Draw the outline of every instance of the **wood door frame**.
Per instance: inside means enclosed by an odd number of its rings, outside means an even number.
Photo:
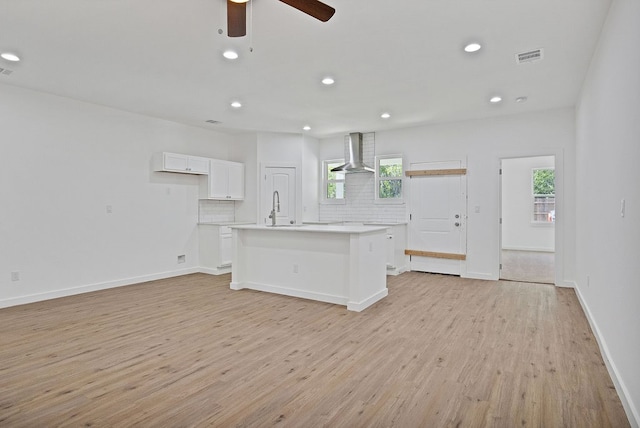
[[[265,196],[264,178],[268,168],[293,168],[296,174],[295,181],[295,215],[297,224],[302,222],[302,185],[301,168],[300,164],[272,162],[260,163],[260,174],[258,178],[259,186],[257,210],[257,215],[258,223],[261,224],[261,220],[264,216],[264,212],[270,211],[271,207],[263,207],[263,203]]]

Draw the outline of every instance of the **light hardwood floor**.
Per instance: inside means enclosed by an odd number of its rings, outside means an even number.
[[[388,278],[389,296],[363,312],[353,313],[340,306],[247,290],[229,291],[230,276],[192,275],[113,289],[0,310],[0,427],[105,426],[126,427],[231,426],[338,427],[624,427],[629,425],[593,336],[573,290],[513,282],[466,280],[455,277],[412,272]]]

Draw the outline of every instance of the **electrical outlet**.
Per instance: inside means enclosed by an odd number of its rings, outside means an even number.
[[[296,274],[299,272],[299,268],[298,264],[294,264],[293,267],[293,273],[297,273]]]
[[[18,271],[14,271],[12,272],[11,273],[11,281],[19,281],[20,279],[20,273]]]
[[[185,263],[186,259],[186,256],[184,255],[178,255],[177,258],[177,263],[182,264],[180,263]]]
[[[586,284],[589,289],[590,286],[590,277],[588,274],[586,277]]]
[[[106,213],[108,214],[112,214],[113,210],[112,205],[106,205]]]

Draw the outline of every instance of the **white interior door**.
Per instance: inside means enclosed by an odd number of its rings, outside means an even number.
[[[435,253],[433,257],[411,255],[410,269],[419,271],[460,275],[464,261],[450,257],[460,256],[466,254],[466,175],[428,175],[411,177],[410,208],[410,220],[408,230],[408,249],[413,250]],[[449,162],[435,162],[411,164],[411,170],[429,170],[463,168],[461,160]]]
[[[263,168],[265,172],[263,176],[264,184],[262,195],[262,212],[265,224],[271,224],[271,220],[269,216],[275,201],[276,215],[276,224],[288,224],[296,222],[296,167],[267,167]],[[279,200],[279,211],[277,210]],[[278,194],[274,195],[277,190]]]

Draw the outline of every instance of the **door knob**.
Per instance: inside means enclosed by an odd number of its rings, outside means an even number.
[[[456,227],[459,227],[460,226],[460,222],[456,222],[454,223]]]
[[[460,216],[461,215],[457,214],[455,216],[456,220],[458,218],[460,218]]]

